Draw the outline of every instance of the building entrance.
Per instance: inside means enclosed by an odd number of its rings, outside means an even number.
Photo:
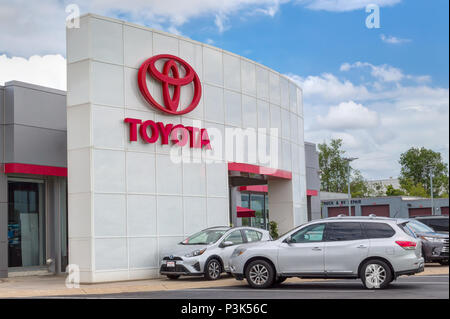
[[[31,182],[19,181],[8,181],[8,267],[26,267],[41,266],[45,264],[45,237],[46,227],[45,210],[44,181]]]

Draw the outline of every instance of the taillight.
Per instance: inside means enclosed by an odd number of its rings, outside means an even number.
[[[396,241],[397,244],[403,248],[409,250],[414,250],[416,248],[417,244],[416,242],[408,241]]]

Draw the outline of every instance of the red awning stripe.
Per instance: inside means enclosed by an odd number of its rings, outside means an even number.
[[[282,170],[280,169],[276,169],[249,164],[241,163],[237,163],[232,162],[228,163],[228,170],[231,171],[236,171],[249,173],[265,175],[275,177],[286,179],[292,179],[292,173],[289,171]]]
[[[308,189],[307,192],[307,196],[318,196],[318,191],[316,190],[312,190]]]
[[[37,175],[54,176],[67,177],[67,167],[62,167],[46,166],[30,164],[14,163],[5,163],[4,166],[4,174],[12,173],[29,174]]]
[[[237,217],[239,218],[248,217],[255,217],[255,211],[250,209],[238,206],[236,206],[237,213]]]
[[[243,186],[239,187],[239,190],[242,191],[259,192],[264,193],[268,193],[268,186],[266,185],[253,185],[249,186]]]

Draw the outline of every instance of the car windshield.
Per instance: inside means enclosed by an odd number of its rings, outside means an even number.
[[[208,229],[201,231],[191,236],[190,236],[181,242],[181,244],[186,245],[205,245],[212,244],[218,241],[227,231],[227,229]]]
[[[434,232],[434,230],[428,226],[416,220],[410,220],[407,225],[416,233]]]

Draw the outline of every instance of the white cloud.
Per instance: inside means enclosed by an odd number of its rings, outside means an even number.
[[[328,103],[338,103],[344,100],[365,98],[369,93],[366,87],[355,85],[349,81],[339,79],[334,75],[329,73],[325,73],[319,76],[311,76],[303,77],[292,74],[287,74],[291,79],[299,84],[303,88],[305,97],[312,99],[316,98]]]
[[[304,77],[289,75],[303,87],[304,98],[305,140],[319,144],[334,138],[342,138],[344,147],[348,155],[359,157],[359,160],[354,162],[354,167],[361,170],[367,178],[374,179],[392,176],[398,176],[400,168],[398,161],[401,153],[412,147],[426,147],[442,153],[445,161],[449,162],[449,89],[429,86],[430,76],[419,77],[406,74],[399,69],[388,65],[377,66],[364,62],[360,62],[353,64],[345,63],[341,65],[341,71],[349,71],[353,69],[366,67],[372,77],[363,79],[363,84],[357,84],[334,74]]]
[[[353,129],[370,128],[376,127],[378,124],[378,114],[374,111],[372,111],[360,104],[358,104],[353,101],[339,103],[339,105],[330,107],[327,114],[325,116],[319,115],[316,120],[321,127],[331,130]]]
[[[401,2],[401,0],[297,0],[298,3],[304,5],[308,8],[314,10],[319,10],[339,12],[350,11],[366,8],[365,7],[370,4],[375,4],[381,7],[386,6],[391,6],[397,4]]]
[[[355,69],[360,69],[369,68],[371,76],[372,76],[383,82],[399,82],[405,79],[413,81],[419,83],[424,83],[432,81],[430,75],[422,75],[416,76],[414,75],[404,74],[402,70],[386,64],[380,65],[377,66],[367,62],[359,62],[359,61],[352,64],[348,63],[343,63],[340,67],[340,71],[346,72]],[[379,85],[379,83],[374,83],[374,85]]]
[[[4,83],[13,80],[21,81],[39,85],[45,86],[62,90],[66,90],[66,59],[59,55],[32,56],[28,59],[17,57],[10,58],[5,55],[0,55],[0,85],[4,85]]]
[[[393,36],[387,36],[383,34],[382,33],[380,37],[383,42],[390,44],[401,44],[411,42],[411,40],[409,39],[404,39]]]
[[[346,63],[342,64],[340,68],[341,71],[348,71],[355,68],[362,68],[367,67],[371,69],[371,75],[383,81],[388,82],[397,82],[401,81],[404,77],[403,73],[400,69],[384,64],[385,65],[376,66],[370,63],[364,62],[359,62],[359,61],[352,64]]]
[[[364,8],[367,4],[372,3],[382,6],[396,5],[401,0],[225,0],[191,0],[187,1],[179,0],[135,0],[131,1],[115,0],[45,0],[36,1],[22,0],[0,0],[0,29],[6,32],[0,32],[0,53],[6,53],[12,56],[30,56],[34,54],[44,54],[65,53],[65,20],[68,15],[65,11],[66,5],[74,3],[80,7],[80,13],[94,13],[124,19],[128,21],[180,34],[180,28],[187,22],[197,18],[208,18],[217,28],[219,32],[223,32],[231,27],[231,16],[251,16],[257,14],[273,17],[280,11],[281,5],[290,2],[295,2],[311,10],[344,11],[358,10]]]
[[[168,31],[173,33],[180,34],[180,28],[187,22],[196,18],[209,17],[221,33],[230,28],[229,17],[238,14],[254,12],[272,17],[276,14],[281,4],[290,0],[229,0],[225,1],[209,0],[191,0],[187,1],[175,0],[136,0],[132,1],[112,0],[79,0],[75,2],[80,8],[81,14],[89,12],[123,19],[136,23]],[[0,29],[5,32],[0,32],[0,53],[6,53],[12,56],[30,56],[34,54],[65,53],[65,20],[68,15],[65,11],[67,5],[73,3],[73,0],[42,0],[38,1],[16,0],[0,0]]]

